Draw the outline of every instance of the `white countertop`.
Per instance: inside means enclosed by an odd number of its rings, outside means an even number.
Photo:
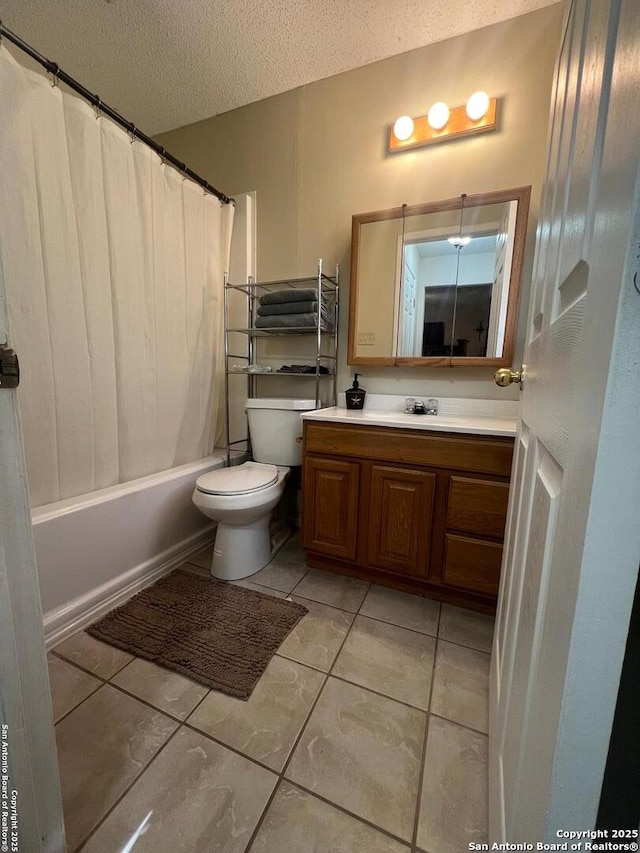
[[[364,410],[347,410],[344,404],[344,396],[342,393],[339,406],[305,412],[300,416],[305,420],[412,429],[484,435],[516,436],[519,408],[518,401],[502,401],[456,398],[438,398],[439,415],[435,416],[406,414],[404,410],[405,396],[367,394]]]

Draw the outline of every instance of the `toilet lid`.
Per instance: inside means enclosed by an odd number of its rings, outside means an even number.
[[[223,495],[249,493],[269,486],[276,482],[278,475],[278,471],[275,465],[252,462],[247,462],[242,465],[214,470],[199,477],[196,482],[196,488],[203,493]]]

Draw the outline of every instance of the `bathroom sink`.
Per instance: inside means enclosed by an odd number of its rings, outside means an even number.
[[[344,405],[307,412],[301,416],[306,420],[334,421],[340,423],[352,423],[399,428],[487,435],[512,436],[516,434],[519,405],[518,401],[502,401],[456,398],[439,398],[439,415],[417,415],[404,412],[405,396],[367,394],[364,410],[348,411]]]

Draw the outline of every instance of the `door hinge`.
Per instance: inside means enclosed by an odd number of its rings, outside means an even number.
[[[17,355],[14,350],[4,345],[0,345],[0,389],[13,389],[18,387],[20,378],[19,360]]]

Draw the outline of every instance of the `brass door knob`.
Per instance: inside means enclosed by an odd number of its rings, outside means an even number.
[[[494,374],[494,380],[497,385],[501,387],[506,387],[513,383],[517,383],[522,385],[523,379],[523,373],[522,368],[518,370],[514,371],[507,368],[500,368]]]

